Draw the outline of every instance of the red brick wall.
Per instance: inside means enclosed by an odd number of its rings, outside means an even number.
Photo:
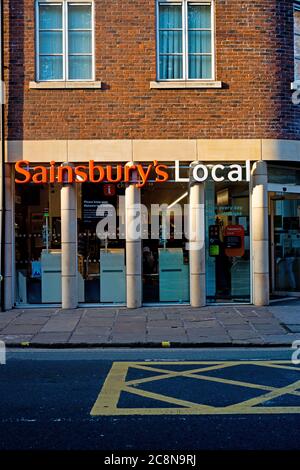
[[[6,75],[9,82],[9,97],[7,109],[8,139],[129,139],[224,138],[277,138],[300,139],[300,106],[292,105],[290,84],[293,80],[293,0],[216,0],[216,17],[217,79],[224,83],[224,89],[201,90],[150,90],[149,83],[156,78],[155,0],[95,0],[96,22],[96,79],[104,82],[104,90],[29,90],[29,81],[35,80],[34,35],[34,0],[4,0],[5,14],[5,55]]]

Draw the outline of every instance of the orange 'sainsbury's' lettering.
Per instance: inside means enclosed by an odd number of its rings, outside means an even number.
[[[142,180],[142,182],[136,184],[136,187],[140,188],[144,186],[149,178],[150,173],[153,166],[152,164],[148,165],[147,169],[145,172],[142,165],[140,164],[137,165],[138,172]]]
[[[32,181],[37,184],[43,184],[47,183],[47,168],[42,166],[39,166],[35,167],[35,172],[32,178]]]
[[[117,173],[115,178],[113,178],[112,173],[112,167],[111,165],[107,165],[106,167],[107,177],[107,181],[112,183],[116,183],[121,182],[123,173],[123,168],[121,165],[117,165]]]
[[[55,184],[55,161],[51,161],[50,164],[50,177],[49,182],[53,184],[54,182]]]
[[[163,171],[168,169],[167,165],[159,164],[155,166],[155,171],[157,176],[156,181],[162,183],[168,181],[169,177],[169,174],[165,171]]]
[[[49,162],[49,167],[40,165],[34,166],[30,169],[30,162],[25,160],[15,162],[15,168],[16,174],[15,183],[20,184],[30,183],[41,184],[49,183],[53,184],[57,182],[61,184],[72,183],[86,183],[84,182],[99,183],[105,182],[114,183],[118,183],[122,182],[135,184],[137,188],[142,188],[149,181],[152,169],[154,169],[156,176],[155,182],[163,183],[169,179],[168,169],[167,165],[160,164],[155,160],[146,166],[141,164],[119,164],[115,167],[109,164],[103,165],[100,164],[96,165],[94,161],[90,160],[87,166],[83,164],[76,166],[56,164],[53,160]]]
[[[75,175],[79,178],[76,178],[76,182],[79,183],[87,182],[88,180],[88,176],[85,170],[87,169],[86,166],[79,166],[75,167],[74,171]]]
[[[93,161],[92,159],[89,163],[89,181],[93,183],[99,183],[103,181],[105,177],[105,173],[104,168],[100,165],[95,166]],[[99,175],[97,179],[95,177],[95,171],[99,171]]]
[[[124,171],[124,182],[130,182],[130,173],[136,171],[137,168],[136,165],[130,165],[132,166],[126,165],[125,164]]]
[[[58,183],[71,183],[74,181],[73,172],[73,168],[67,165],[65,166],[59,166],[58,169],[58,180],[57,178]]]
[[[25,176],[25,179],[20,180],[16,178],[15,177],[15,182],[19,184],[29,183],[31,180],[31,175],[30,171],[21,167],[24,165],[28,167],[29,167],[29,161],[17,161],[15,165],[15,171],[19,173],[24,176]]]

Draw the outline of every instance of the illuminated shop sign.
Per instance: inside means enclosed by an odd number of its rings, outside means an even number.
[[[216,182],[221,182],[227,180],[233,182],[250,181],[251,167],[251,162],[247,160],[245,166],[238,164],[211,164],[195,163],[190,170],[190,177],[183,176],[181,170],[181,162],[177,161],[169,165],[155,160],[148,164],[128,164],[124,163],[115,165],[107,164],[101,164],[91,160],[86,164],[75,165],[67,164],[58,164],[54,161],[51,161],[48,166],[38,165],[34,166],[28,161],[22,160],[15,163],[15,183],[20,184],[33,183],[37,184],[54,183],[83,183],[87,182],[92,183],[135,183],[138,188],[145,186],[149,182],[160,183],[164,183],[170,180],[175,168],[175,178],[171,181],[180,182],[191,182],[189,181],[202,182],[211,179]]]

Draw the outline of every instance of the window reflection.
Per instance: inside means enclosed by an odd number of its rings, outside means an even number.
[[[16,280],[16,304],[61,303],[61,227],[60,204],[60,191],[58,185],[38,185],[30,184],[25,186],[16,184],[15,191],[15,240]]]
[[[79,301],[87,303],[122,304],[126,303],[125,282],[125,240],[120,235],[118,222],[113,230],[110,230],[110,236],[106,239],[99,232],[99,223],[113,210],[119,221],[122,217],[119,197],[125,195],[125,184],[100,184],[84,183],[78,187],[78,260],[79,294]]]
[[[206,205],[206,270],[207,302],[250,302],[250,233],[249,202],[249,183],[232,183],[228,181],[217,183],[208,180],[205,185]]]

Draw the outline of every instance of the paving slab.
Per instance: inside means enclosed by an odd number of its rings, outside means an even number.
[[[63,344],[68,343],[68,341],[70,337],[70,333],[62,332],[57,332],[53,333],[40,333],[33,337],[31,341],[34,344],[50,344],[48,345],[57,344]]]
[[[183,325],[183,323],[181,319],[180,318],[176,320],[170,319],[172,320],[160,320],[148,319],[147,326],[149,328],[155,327],[156,328],[164,328],[166,327],[171,328],[175,328],[182,327]]]
[[[141,309],[127,309],[119,310],[117,313],[117,315],[120,319],[121,317],[126,319],[128,317],[146,317],[147,315],[147,314],[142,307]]]
[[[298,324],[300,324],[300,313],[299,309],[296,311],[284,310],[279,307],[275,307],[277,308],[272,308],[272,312],[274,317],[279,321],[283,323]]]
[[[255,326],[255,325],[259,324],[268,325],[281,325],[281,322],[276,318],[264,318],[258,317],[256,318],[249,318],[249,322],[251,322],[251,324]]]
[[[219,322],[219,320],[218,315],[210,313],[212,314],[201,316],[197,316],[193,319],[190,319],[189,317],[185,317],[183,318],[187,321],[191,321],[208,322],[210,321],[215,322]]]
[[[125,322],[121,319],[116,319],[114,323],[114,328],[122,328],[126,329],[131,328],[136,326],[140,328],[143,327],[145,327],[146,323],[146,319],[142,320],[134,321],[127,321]]]
[[[258,316],[261,318],[273,318],[273,314],[269,311],[258,311]]]
[[[10,323],[9,325],[4,328],[1,332],[1,334],[14,335],[18,335],[35,334],[41,330],[41,325],[14,325]]]
[[[115,322],[117,323],[126,324],[135,322],[136,323],[146,323],[148,320],[146,315],[144,316],[135,317],[128,316],[130,315],[124,316],[122,316],[118,315],[117,317],[116,315]]]
[[[241,316],[241,318],[258,318],[259,316],[259,314],[254,310],[248,310],[246,311],[240,310],[239,313]]]
[[[79,321],[79,318],[75,317],[77,318],[69,318],[57,320],[58,319],[51,319],[46,325],[42,327],[41,332],[45,333],[50,332],[58,332],[56,333],[63,332],[72,332],[77,325]]]
[[[166,320],[178,320],[176,319],[181,318],[185,316],[184,312],[181,311],[179,314],[179,316],[177,312],[170,313],[166,313],[165,316]]]
[[[15,311],[1,312],[0,313],[0,319],[2,319],[4,321],[11,321],[15,319],[22,314],[17,310],[13,310]]]
[[[184,326],[187,328],[214,328],[221,329],[219,328],[223,326],[217,321],[215,320],[205,320],[203,321],[184,321]]]
[[[279,335],[287,333],[286,332],[286,330],[282,327],[279,326],[281,325],[274,325],[260,324],[256,324],[255,327],[256,330],[261,334],[261,333],[274,335],[279,334]]]
[[[81,308],[79,307],[75,309],[58,309],[57,313],[59,317],[60,316],[65,316],[63,317],[70,315],[72,316],[77,315],[81,316],[81,315],[85,313],[86,309],[87,308]]]
[[[188,334],[192,331],[195,331],[195,334],[199,335],[197,336],[208,337],[213,336],[226,335],[227,333],[227,331],[223,328],[222,327],[216,328],[196,328],[186,327],[186,330]]]
[[[4,329],[7,325],[8,325],[12,322],[10,320],[2,321],[0,319],[0,331]]]
[[[103,317],[116,316],[118,312],[118,310],[113,308],[112,309],[100,308],[89,308],[84,310],[86,311],[82,314],[85,316],[86,315],[90,317],[98,317],[96,318]]]
[[[254,332],[256,331],[254,327],[251,324],[247,323],[246,324],[242,324],[238,325],[237,324],[231,325],[224,325],[225,330],[228,331],[250,331]]]
[[[80,319],[77,325],[77,328],[82,327],[80,326],[93,327],[99,328],[106,327],[112,327],[114,324],[115,320],[112,318],[91,318],[85,317]]]
[[[146,329],[146,324],[127,323],[125,324],[115,324],[112,331],[126,334],[133,334],[138,331],[145,331]]]
[[[46,320],[58,314],[58,310],[53,310],[49,311],[49,310],[44,311],[43,307],[42,309],[29,310],[21,311],[16,309],[15,311],[19,312],[19,313],[16,318],[25,318],[44,317]],[[7,312],[2,312],[4,313],[0,313],[0,319],[3,315],[3,317],[7,317]]]
[[[255,338],[260,338],[260,334],[252,330],[228,330],[228,334],[231,338],[233,340],[251,340]]]
[[[49,317],[45,316],[37,316],[31,317],[33,316],[28,317],[28,316],[23,315],[19,317],[18,317],[9,324],[14,325],[43,325],[47,323],[49,319]],[[1,319],[0,321],[0,328],[1,326]]]
[[[210,333],[202,332],[204,331],[200,332],[197,328],[197,330],[193,330],[189,329],[187,331],[187,336],[188,338],[199,339],[204,339],[218,337],[225,339],[229,342],[231,341],[231,339],[228,334],[224,331],[211,331]]]
[[[83,335],[95,335],[95,328],[93,327],[77,327],[75,331],[76,331],[76,334]],[[101,328],[101,336],[105,336],[110,334],[112,330],[111,328],[103,327],[105,328]]]
[[[150,325],[150,327],[148,323],[147,327],[147,331],[150,332],[154,332],[152,333],[159,332],[163,333],[166,332],[173,332],[174,334],[175,330],[177,333],[184,334],[186,329],[181,326],[170,326],[172,325],[167,326],[159,327],[161,326]]]
[[[237,326],[241,327],[241,325],[245,325],[249,324],[249,320],[247,320],[247,318],[236,317],[238,318],[223,318],[225,319],[219,318],[219,322],[223,325],[228,326]]]
[[[158,313],[154,314],[147,314],[147,320],[149,321],[166,320],[167,320],[166,315],[163,313]]]
[[[257,307],[253,306],[238,306],[238,305],[234,307],[234,309],[237,313],[238,312],[243,315],[250,313],[256,313],[257,315]],[[265,311],[265,307],[260,307],[259,308],[262,312],[264,309]],[[267,310],[268,308],[267,306],[266,308]]]
[[[115,313],[110,315],[108,314],[104,314],[106,315],[101,314],[97,315],[98,314],[94,314],[84,313],[81,318],[84,319],[86,318],[98,320],[105,319],[112,319],[112,320],[116,318],[117,316],[117,314]]]
[[[244,321],[245,317],[242,316],[235,312],[227,313],[221,313],[217,311],[218,312],[211,312],[211,314],[214,314],[216,319],[219,320],[225,321],[226,320],[235,320],[233,319]]]

